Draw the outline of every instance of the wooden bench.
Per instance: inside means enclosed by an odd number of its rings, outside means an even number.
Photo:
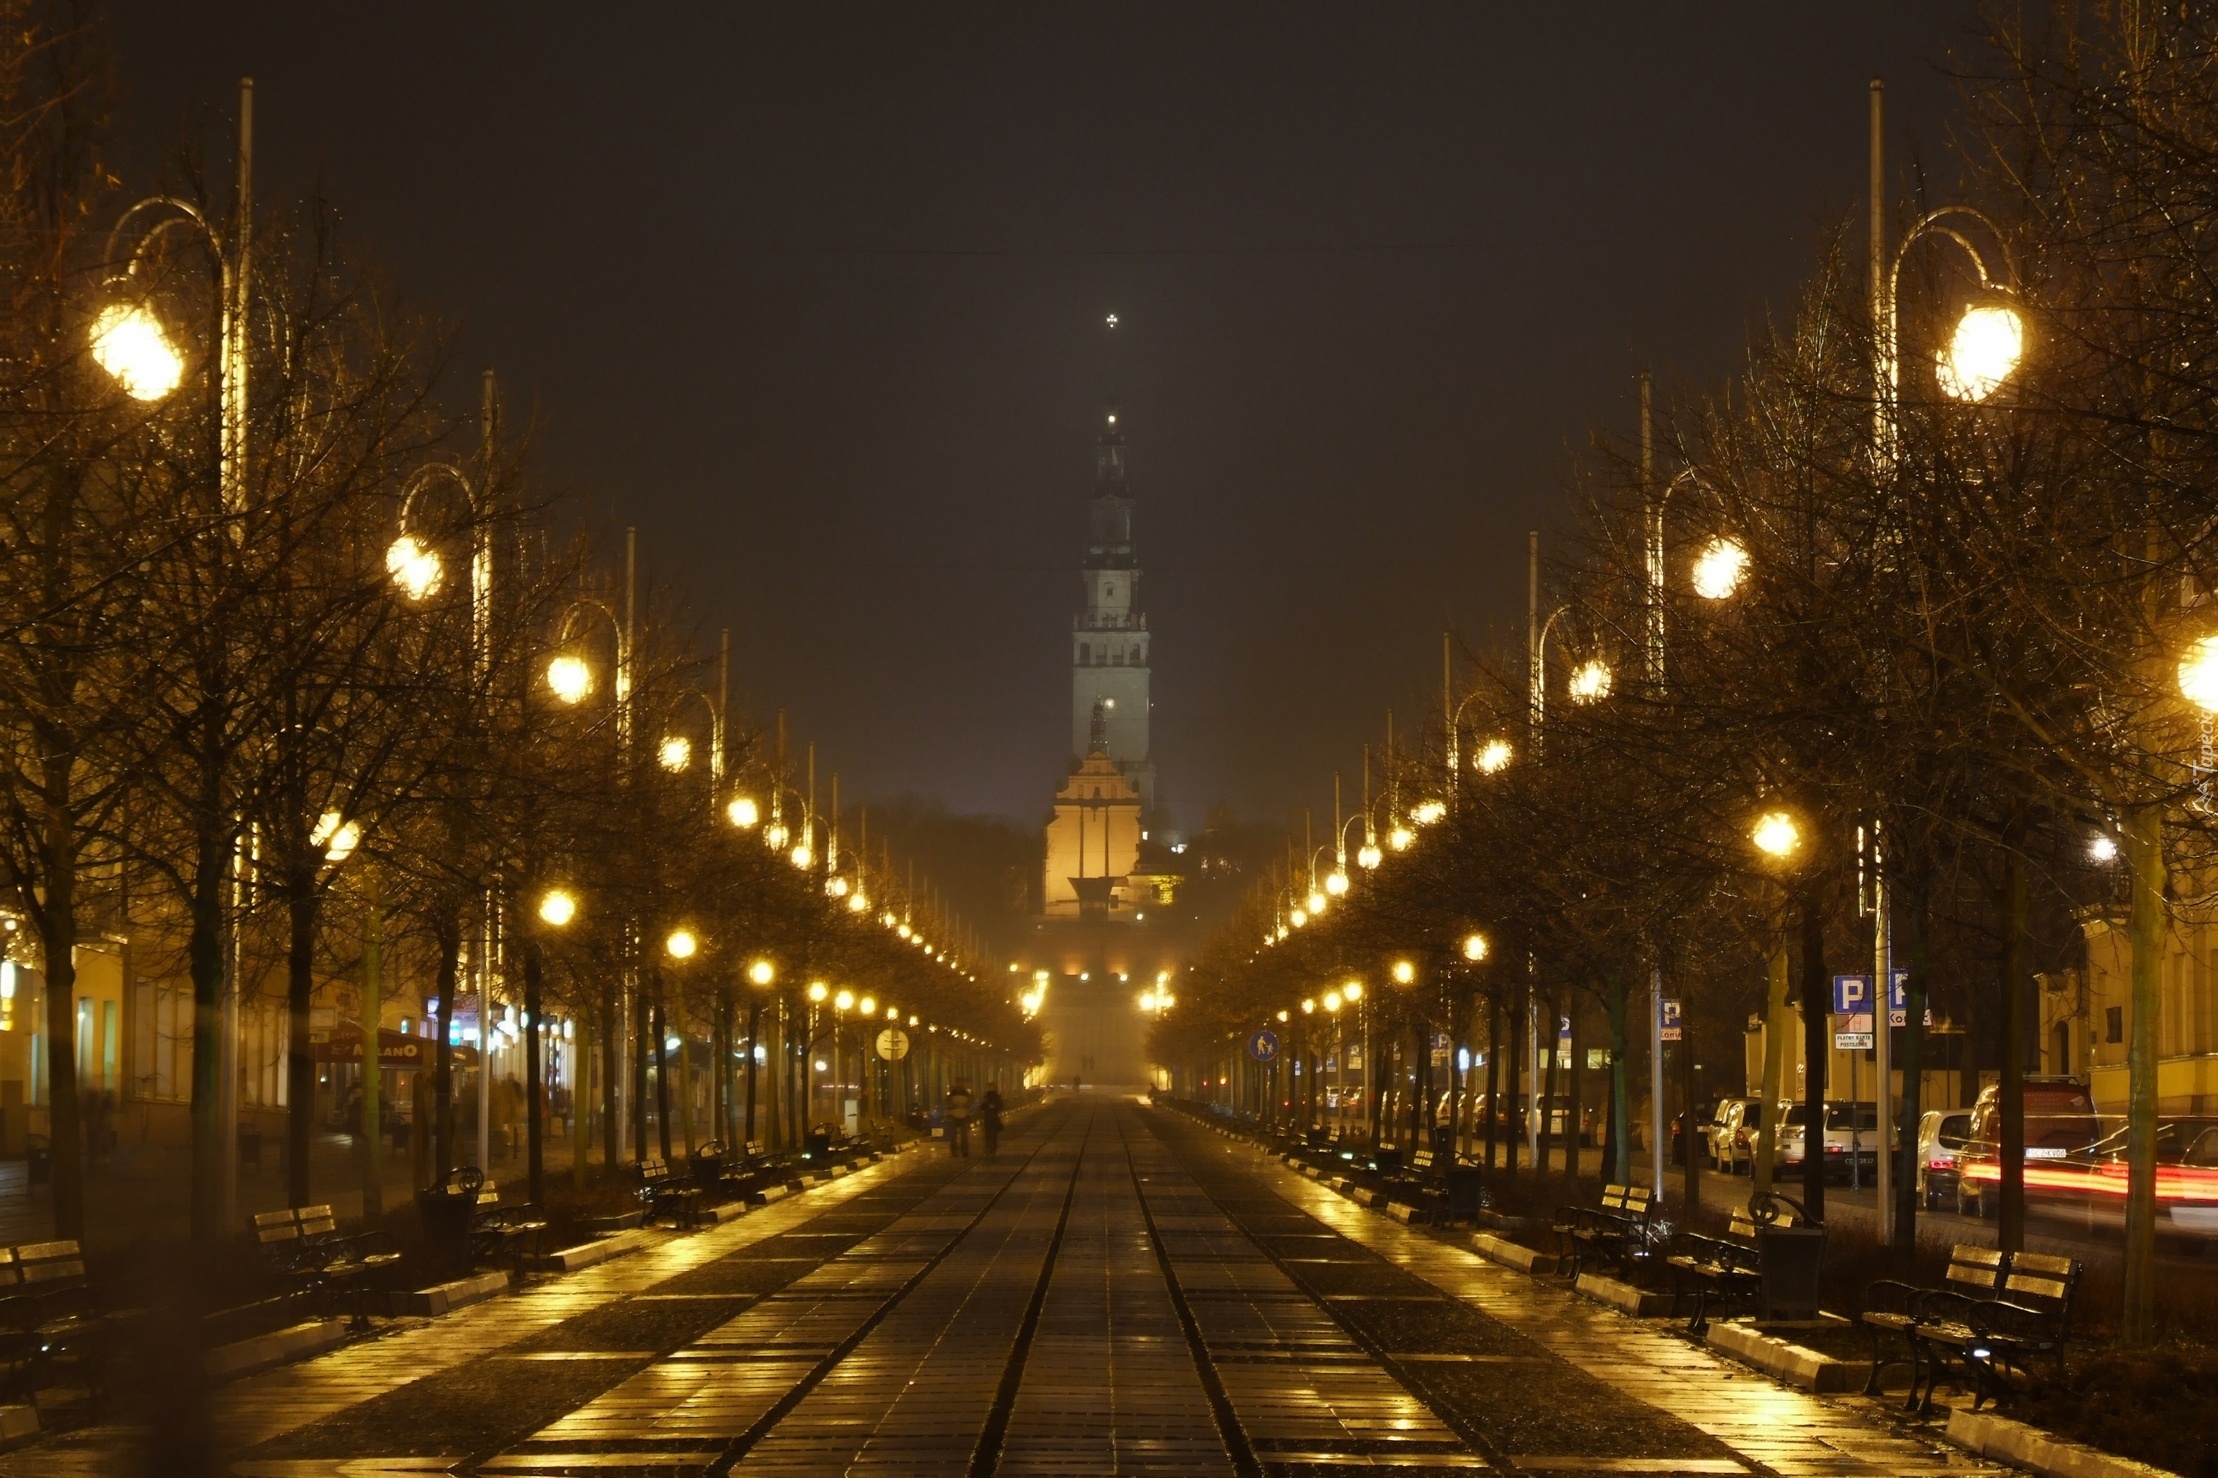
[[[309,1299],[348,1303],[356,1329],[368,1328],[368,1298],[402,1262],[401,1250],[382,1233],[343,1234],[339,1229],[332,1208],[326,1204],[255,1213],[249,1217],[248,1234],[262,1255],[266,1271],[290,1293]]]
[[[536,1204],[528,1202],[504,1203],[497,1183],[488,1179],[479,1186],[469,1230],[471,1262],[508,1263],[521,1272],[526,1258],[537,1254],[549,1222]]]
[[[1710,1306],[1715,1303],[1729,1310],[1746,1305],[1762,1291],[1762,1261],[1757,1236],[1761,1224],[1748,1206],[1735,1207],[1724,1239],[1684,1231],[1675,1236],[1664,1260],[1674,1276],[1674,1316],[1691,1290],[1696,1304],[1687,1329],[1698,1337],[1708,1329]],[[1771,1225],[1794,1226],[1799,1220],[1793,1207],[1776,1206]]]
[[[1924,1288],[1891,1280],[1878,1280],[1866,1288],[1858,1321],[1873,1332],[1873,1366],[1865,1391],[1876,1395],[1881,1371],[1886,1365],[1908,1363],[1912,1376],[1905,1409],[1930,1412],[1933,1392],[1944,1365],[1953,1365],[1970,1378],[1975,1412],[1994,1388],[2027,1375],[2035,1361],[2048,1360],[2061,1371],[2064,1364],[2072,1300],[2084,1270],[2082,1262],[2069,1258],[1960,1244],[1952,1248],[1943,1287]],[[1903,1341],[1908,1360],[1884,1360],[1883,1343],[1890,1333]]]
[[[637,1168],[638,1181],[637,1195],[645,1207],[648,1222],[667,1215],[680,1229],[696,1226],[702,1215],[702,1196],[698,1187],[677,1176],[665,1161],[656,1158],[643,1160]]]
[[[22,1397],[51,1383],[48,1378],[58,1366],[78,1371],[86,1386],[98,1392],[113,1321],[103,1313],[89,1279],[79,1242],[58,1240],[0,1248],[0,1389]]]
[[[1605,1185],[1599,1207],[1562,1206],[1557,1209],[1554,1224],[1562,1266],[1575,1280],[1589,1258],[1608,1261],[1630,1276],[1636,1264],[1648,1255],[1653,1216],[1659,1202],[1646,1185]]]

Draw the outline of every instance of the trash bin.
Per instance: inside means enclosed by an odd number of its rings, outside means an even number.
[[[1820,1316],[1820,1275],[1825,1234],[1823,1226],[1795,1225],[1759,1225],[1756,1236],[1761,1259],[1760,1322],[1814,1320]]]
[[[484,1175],[473,1167],[450,1173],[441,1184],[419,1192],[417,1198],[424,1244],[434,1265],[454,1276],[466,1274],[470,1264],[470,1227]]]
[[[702,1146],[689,1157],[689,1166],[694,1186],[706,1192],[715,1192],[720,1186],[725,1164],[724,1148],[720,1142],[713,1142]]]
[[[1382,1146],[1372,1154],[1372,1165],[1377,1172],[1383,1174],[1395,1174],[1400,1172],[1403,1166],[1403,1151],[1397,1146]]]
[[[261,1167],[262,1141],[263,1137],[259,1127],[251,1123],[241,1123],[237,1128],[238,1148],[238,1161],[241,1167],[250,1167],[258,1171]]]
[[[828,1131],[811,1131],[806,1135],[805,1148],[809,1158],[820,1161],[829,1158],[831,1144],[831,1137]]]
[[[27,1160],[28,1182],[32,1185],[50,1184],[51,1180],[51,1153],[49,1139],[40,1135],[29,1135],[27,1139]]]
[[[1448,1216],[1451,1224],[1467,1219],[1476,1222],[1484,1201],[1484,1170],[1476,1166],[1452,1166],[1445,1171],[1445,1184]]]

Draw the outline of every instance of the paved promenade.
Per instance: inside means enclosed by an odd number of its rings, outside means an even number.
[[[434,1321],[407,1321],[330,1355],[223,1386],[210,1419],[227,1470],[253,1478],[362,1478],[375,1473],[591,1474],[1170,1474],[1358,1472],[1929,1474],[1985,1471],[1859,1400],[1794,1394],[1653,1327],[1640,1325],[1368,1212],[1185,1119],[1131,1102],[1054,1102],[1007,1137],[996,1159],[907,1154],[766,1210]],[[136,1433],[95,1427],[0,1456],[0,1478],[65,1478],[144,1471]]]

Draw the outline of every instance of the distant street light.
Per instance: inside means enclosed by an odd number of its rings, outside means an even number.
[[[541,897],[537,911],[539,917],[544,923],[557,928],[565,927],[572,922],[578,912],[578,901],[572,893],[560,888],[550,888]]]
[[[758,803],[750,796],[736,796],[729,801],[725,809],[727,818],[732,825],[741,829],[750,829],[757,825],[760,819]]]
[[[1462,942],[1462,952],[1465,960],[1476,963],[1486,959],[1489,952],[1489,945],[1485,935],[1475,931],[1466,935]]]
[[[758,987],[766,987],[774,982],[776,974],[775,967],[768,959],[758,958],[750,964],[748,971],[748,978],[751,984]]]
[[[1963,313],[1950,340],[1936,355],[1936,378],[1941,389],[1952,398],[1973,403],[1984,401],[2012,375],[2023,354],[2025,335],[2024,321],[2018,311],[2004,303],[1974,305]]]
[[[1751,831],[1751,841],[1759,851],[1776,860],[1783,860],[1793,855],[1801,845],[1801,834],[1793,817],[1786,812],[1774,810],[1761,815]]]
[[[1597,702],[1609,696],[1613,683],[1612,670],[1599,659],[1591,659],[1576,668],[1569,681],[1568,694],[1572,701],[1583,704]]]
[[[1692,571],[1692,583],[1697,594],[1705,599],[1715,601],[1727,599],[1737,592],[1745,573],[1749,556],[1744,546],[1730,538],[1718,537],[1710,540],[1697,557]]]
[[[2206,712],[2218,712],[2218,636],[2205,636],[2192,643],[2177,665],[2177,679],[2180,692],[2190,703]]]
[[[591,667],[584,659],[573,655],[564,654],[556,656],[549,661],[546,672],[548,684],[556,697],[566,704],[577,705],[593,692],[594,681]]]
[[[698,940],[690,930],[681,927],[672,931],[666,939],[666,950],[671,958],[682,961],[693,957],[698,949]]]

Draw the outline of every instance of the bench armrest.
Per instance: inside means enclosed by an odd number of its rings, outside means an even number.
[[[1924,1294],[1930,1290],[1896,1280],[1877,1280],[1865,1286],[1860,1305],[1860,1313],[1913,1314]]]
[[[2065,1335],[2063,1319],[2058,1312],[2040,1310],[1998,1300],[1976,1304],[1967,1322],[1980,1334],[2006,1341],[2032,1344],[2061,1343]]]

